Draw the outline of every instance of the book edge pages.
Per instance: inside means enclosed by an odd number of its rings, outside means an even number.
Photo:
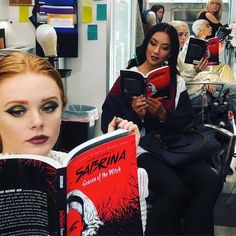
[[[20,159],[38,160],[39,161],[44,162],[52,166],[57,169],[62,168],[62,167],[61,163],[49,157],[39,155],[23,154],[3,154],[5,155],[0,155],[1,160]]]
[[[94,147],[98,146],[103,143],[114,140],[120,137],[127,136],[129,132],[126,130],[122,129],[118,129],[114,131],[109,133],[103,134],[94,138],[91,139],[81,144],[74,148],[67,154],[67,158],[64,159],[63,163],[63,167],[67,166],[69,162],[73,160],[73,157],[79,155],[79,154],[91,149]]]
[[[146,74],[147,79],[149,75],[156,71],[163,70],[165,68],[169,68],[169,66],[167,65],[163,65],[165,66],[162,66],[152,70]]]

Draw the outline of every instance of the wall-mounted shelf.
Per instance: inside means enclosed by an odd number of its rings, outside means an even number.
[[[57,57],[78,57],[78,21],[77,4],[77,0],[35,0],[36,18],[37,24],[42,24],[46,23],[52,25],[55,29],[57,33]],[[43,56],[43,52],[39,44],[36,42],[36,51],[37,55]]]

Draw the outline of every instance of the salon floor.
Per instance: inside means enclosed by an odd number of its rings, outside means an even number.
[[[224,188],[220,196],[216,205],[215,212],[214,217],[215,215],[215,236],[235,236],[236,234],[236,169],[235,171],[236,163],[236,158],[233,158],[231,165],[231,167],[234,171],[233,175],[227,177],[226,183],[224,184]]]

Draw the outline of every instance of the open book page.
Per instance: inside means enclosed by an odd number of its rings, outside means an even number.
[[[115,231],[121,235],[142,235],[141,215],[140,211],[138,187],[136,150],[135,139],[134,135],[128,135],[128,136],[109,141],[80,154],[78,158],[74,158],[68,165],[67,170],[67,209],[69,209],[67,217],[67,236],[75,232],[81,232],[84,230],[82,226],[88,224],[88,218],[92,219],[90,223],[90,229],[94,228],[94,232],[99,235],[114,235]],[[77,204],[78,208],[73,208]]]
[[[3,155],[0,159],[0,212],[1,210],[0,219],[0,235],[48,235],[48,234],[52,235],[57,234],[58,224],[57,199],[58,192],[57,185],[58,187],[57,178],[57,169],[61,165],[52,159],[40,156],[20,155]]]

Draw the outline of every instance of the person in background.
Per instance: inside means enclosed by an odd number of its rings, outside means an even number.
[[[207,68],[211,68],[211,72],[215,73],[219,73],[220,75],[221,80],[225,82],[234,82],[234,77],[233,72],[229,65],[225,64],[224,64],[221,62],[224,49],[223,43],[222,40],[219,44],[219,56],[220,64],[218,65],[214,65]],[[199,19],[194,22],[192,26],[193,33],[194,33],[196,37],[201,39],[206,40],[209,35],[211,34],[212,30],[212,28],[207,20]]]
[[[143,25],[144,32],[145,36],[147,32],[155,25],[162,22],[164,14],[164,6],[159,4],[155,4],[148,10],[144,11],[143,16],[143,22],[146,22]]]
[[[226,64],[215,65],[209,67],[207,58],[202,58],[197,65],[188,64],[184,63],[186,52],[188,38],[181,35],[180,36],[181,32],[189,32],[189,27],[185,22],[181,21],[172,21],[171,23],[176,29],[178,33],[179,39],[181,43],[180,48],[181,49],[178,56],[178,61],[177,65],[181,76],[184,78],[185,82],[204,81],[215,81],[217,78],[215,73],[219,74],[221,81],[227,83],[223,87],[223,93],[229,90],[230,92],[230,97],[233,108],[235,115],[236,107],[236,84],[233,77],[233,73],[230,67]],[[209,25],[208,21],[204,20],[198,20],[193,23],[192,29],[195,35],[198,37],[204,38],[211,33],[211,28]],[[187,85],[187,89],[191,99],[192,103],[198,105],[199,103],[200,96],[204,90],[204,85]],[[205,85],[205,87],[209,92],[213,94],[219,89],[221,89],[221,86],[218,87],[212,84]],[[212,73],[207,73],[209,74],[203,73],[209,71],[210,67]]]
[[[221,0],[208,0],[204,9],[200,11],[199,16],[198,14],[198,19],[203,19],[208,21],[212,29],[212,30],[211,34],[207,36],[207,39],[210,38],[214,37],[220,26],[222,26],[221,22],[220,21],[222,15],[223,7],[223,1]]]
[[[8,154],[29,154],[47,156],[62,163],[67,153],[52,150],[59,136],[62,113],[62,111],[66,104],[66,98],[61,77],[57,70],[46,60],[38,56],[19,52],[14,52],[0,58],[0,151],[1,155]],[[140,195],[142,217],[144,228],[146,223],[146,204],[145,200],[148,190],[146,185],[147,179],[146,171],[142,168],[138,168],[138,175]],[[108,126],[108,131],[111,132],[117,127],[129,130],[129,132],[136,134],[136,141],[139,142],[139,131],[136,125],[126,120],[120,119],[118,123],[113,121]]]
[[[156,23],[161,23],[163,19],[164,13],[164,6],[160,4],[154,4],[150,9],[150,11],[153,11],[155,13],[156,17]]]
[[[146,228],[145,235],[175,235],[179,234],[190,235],[214,235],[213,210],[217,199],[222,189],[222,181],[215,171],[201,159],[188,163],[180,167],[172,167],[150,152],[146,152],[141,146],[138,150],[138,162],[139,166],[145,168],[148,174],[149,180],[149,190],[156,194],[152,207],[148,212],[147,224]],[[121,77],[118,78],[112,88],[109,92],[102,106],[102,121],[101,126],[103,133],[107,132],[108,125],[115,116],[130,120],[137,124],[141,132],[141,141],[146,135],[154,133],[161,134],[164,132],[178,131],[191,124],[195,118],[190,100],[186,89],[184,80],[179,76],[176,68],[179,49],[179,44],[178,35],[174,27],[166,23],[160,23],[151,28],[148,32],[138,53],[136,58],[129,62],[128,69],[142,73],[144,75],[156,68],[159,68],[167,64],[170,68],[171,81],[169,97],[164,99],[147,98],[143,95],[128,98],[123,95],[121,87]],[[194,197],[189,200],[188,204],[184,201],[186,190],[190,188],[195,191]],[[183,220],[183,230],[181,227],[179,215],[183,208],[183,202],[186,209]]]

